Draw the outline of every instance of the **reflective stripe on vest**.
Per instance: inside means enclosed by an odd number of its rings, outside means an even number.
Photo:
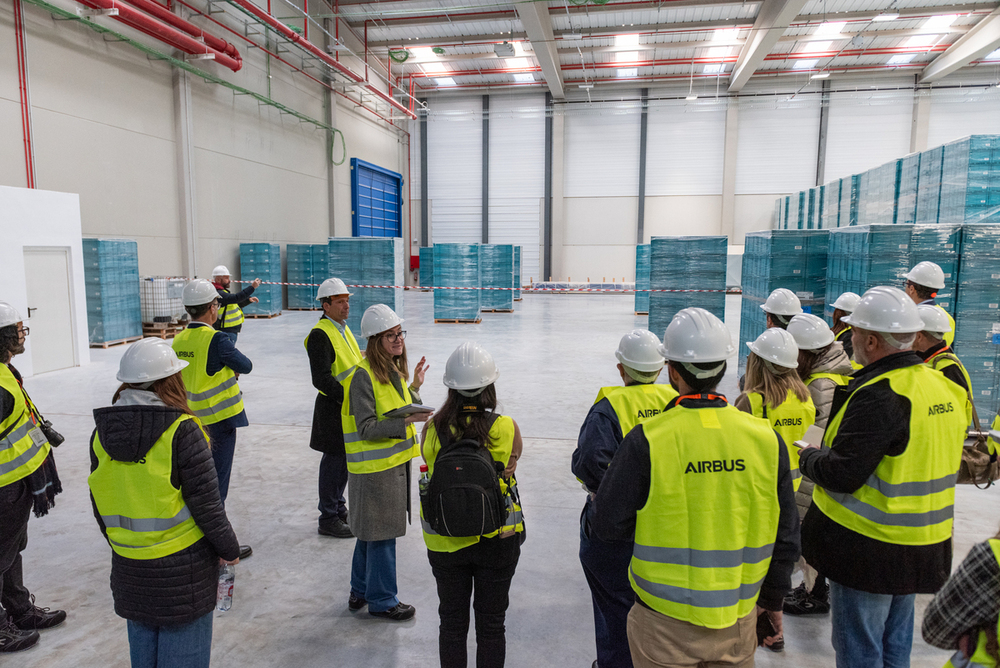
[[[189,363],[181,372],[187,392],[188,404],[191,411],[206,425],[214,424],[238,415],[244,411],[242,395],[234,372],[228,366],[210,377],[207,372],[208,351],[216,331],[210,327],[202,326],[188,327],[175,336],[172,346],[179,358]]]
[[[965,393],[961,388],[924,364],[887,371],[872,379],[853,392],[830,422],[825,433],[823,447],[831,447],[852,398],[863,388],[878,382],[888,381],[893,392],[910,400],[909,443],[918,447],[908,447],[899,456],[885,456],[865,483],[851,494],[830,492],[817,483],[812,498],[821,511],[838,524],[867,537],[884,542],[903,545],[927,545],[940,543],[951,538],[954,506],[954,486],[966,432],[964,410]]]
[[[370,441],[364,440],[358,432],[355,419],[351,411],[350,396],[351,383],[358,373],[365,373],[370,377],[373,390],[377,420],[382,422],[385,413],[412,403],[412,398],[405,381],[401,378],[402,396],[391,383],[385,384],[377,381],[371,371],[368,359],[363,359],[344,382],[344,400],[342,406],[342,420],[348,471],[355,474],[374,473],[387,470],[409,461],[419,455],[416,430],[413,424],[406,425],[406,437],[401,440],[387,438]]]
[[[349,327],[345,325],[343,335],[328,317],[323,316],[313,328],[310,333],[317,330],[323,332],[329,340],[335,352],[335,358],[331,367],[331,374],[337,382],[343,383],[362,359],[360,349]],[[308,349],[309,334],[304,341],[304,346]]]
[[[957,366],[967,386],[961,389],[966,392],[967,398],[966,406],[967,422],[971,425],[973,417],[973,400],[971,391],[972,383],[969,375],[964,366],[954,353],[947,346],[924,362],[932,368],[943,374],[944,370],[952,366]],[[978,428],[978,424],[973,426]]]
[[[835,335],[835,341],[842,341],[847,338],[850,338],[852,334],[851,335],[852,326],[848,325],[845,328]]]
[[[647,606],[665,615],[703,627],[725,629],[753,610],[762,582],[768,572],[780,511],[777,494],[779,457],[778,438],[768,424],[730,406],[692,409],[678,403],[640,426],[650,446],[650,495],[636,516],[635,542],[628,575],[635,592]]]
[[[116,553],[127,558],[141,560],[161,558],[188,548],[203,537],[204,533],[197,525],[184,501],[181,491],[171,484],[173,461],[173,441],[179,425],[193,417],[182,414],[162,433],[140,462],[125,462],[112,459],[103,447],[95,431],[91,446],[98,465],[87,479],[96,506],[105,525],[109,542]]]
[[[804,380],[804,384],[808,387],[813,381],[820,379],[827,379],[832,381],[836,386],[847,386],[851,380],[850,376],[825,372],[817,372],[811,374]]]
[[[36,427],[30,407],[30,399],[6,364],[0,363],[0,388],[11,394],[13,401],[13,410],[0,423],[0,434],[6,434],[0,441],[0,487],[6,486],[26,477],[39,468],[49,454],[51,447],[41,430]]]
[[[236,303],[220,306],[220,311],[218,316],[222,321],[222,329],[228,329],[241,325],[244,321],[244,314],[241,307]],[[223,288],[222,290],[226,295],[230,294],[229,290]]]
[[[498,415],[491,426],[489,433],[490,442],[488,448],[492,458],[507,467],[512,453],[514,432],[514,423],[511,417]],[[507,517],[501,530],[487,534],[483,537],[493,537],[506,532],[520,532],[524,531],[522,511],[518,501],[516,481],[512,475],[510,487],[501,475],[500,486],[504,496],[507,509]],[[421,505],[420,513],[425,545],[432,552],[454,552],[479,542],[480,537],[448,537],[438,535],[424,519]],[[434,423],[429,421],[422,449],[423,457],[428,466],[429,475],[433,475],[436,458],[440,451],[441,447]]]
[[[751,407],[751,415],[768,420],[768,424],[782,437],[789,455],[794,490],[798,491],[801,484],[801,473],[799,469],[799,449],[792,444],[802,438],[807,430],[815,421],[815,406],[810,396],[805,402],[799,400],[795,393],[789,390],[784,401],[777,407],[766,406],[762,395],[757,392],[748,392],[747,397]]]
[[[997,660],[993,658],[987,650],[988,638],[986,633],[980,629],[978,636],[976,648],[971,658],[965,656],[961,649],[945,664],[944,668],[997,668],[998,664]],[[989,543],[995,559],[1000,563],[1000,539],[989,539]],[[998,637],[1000,635],[1000,621],[998,621],[997,628]]]
[[[625,386],[602,387],[593,403],[598,404],[603,398],[608,400],[618,419],[622,437],[626,436],[635,426],[661,413],[668,403],[679,394],[669,384],[652,384],[636,384]]]
[[[950,313],[940,305],[934,304],[945,313],[951,326],[951,331],[945,333],[943,339],[949,348],[953,345],[956,331],[956,324],[955,320]]]

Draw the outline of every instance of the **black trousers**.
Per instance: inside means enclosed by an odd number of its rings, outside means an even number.
[[[439,653],[442,668],[467,668],[467,640],[470,623],[470,600],[474,609],[477,646],[476,668],[503,668],[505,661],[505,615],[509,602],[509,591],[520,553],[520,536],[513,536],[506,538],[485,538],[476,544],[452,553],[428,551],[429,560],[436,580],[439,599]]]
[[[318,510],[320,510],[319,525],[332,524],[336,519],[347,520],[347,506],[344,494],[348,481],[348,473],[346,452],[335,453],[325,452],[322,457],[319,469],[319,480],[318,484],[319,498]]]
[[[23,585],[21,553],[27,545],[27,527],[33,503],[31,494],[26,479],[22,479],[0,488],[0,606],[0,623],[5,622],[8,616],[17,617],[31,609],[30,593]]]

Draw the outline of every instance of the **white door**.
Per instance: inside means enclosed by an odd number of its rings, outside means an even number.
[[[38,248],[25,248],[24,253],[25,274],[28,300],[31,354],[35,374],[76,366],[72,319],[69,262],[69,249],[57,247]]]

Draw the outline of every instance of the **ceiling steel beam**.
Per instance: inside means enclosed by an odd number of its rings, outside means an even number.
[[[1000,48],[1000,6],[989,15],[974,26],[964,35],[957,40],[943,53],[926,66],[919,78],[919,83],[930,83],[938,80]]]
[[[542,71],[545,80],[554,99],[563,99],[565,95],[562,74],[547,4],[531,2],[517,5],[517,12]]]
[[[808,0],[765,0],[761,6],[749,37],[741,50],[736,64],[730,77],[729,91],[734,92],[740,91],[777,43],[785,28],[791,24]]]

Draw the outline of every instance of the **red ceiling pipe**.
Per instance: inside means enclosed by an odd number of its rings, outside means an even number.
[[[287,26],[248,0],[230,0],[235,4],[239,6],[279,33],[285,38],[311,53],[322,61],[354,82],[365,82],[364,77],[359,75],[346,66],[342,64],[323,50],[296,33]],[[416,115],[391,96],[380,90],[369,82],[363,87],[411,118],[415,119]]]
[[[112,0],[78,0],[82,4],[97,9],[118,9],[118,14],[114,18],[139,31],[174,47],[186,53],[194,55],[198,54],[213,53],[215,61],[234,71],[240,71],[243,61],[234,59],[228,55],[210,47],[206,44],[187,34],[126,4]]]
[[[194,37],[203,39],[206,45],[229,56],[242,64],[242,58],[235,46],[216,36],[205,32],[200,28],[175,14],[154,0],[125,0],[130,4],[142,10],[158,19]]]

